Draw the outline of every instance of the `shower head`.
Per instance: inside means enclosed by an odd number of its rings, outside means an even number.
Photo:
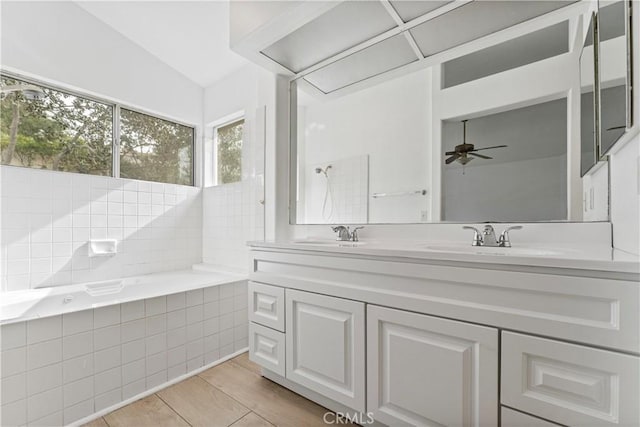
[[[32,101],[40,101],[44,99],[46,95],[44,91],[41,88],[34,85],[26,84],[27,85],[19,84],[15,84],[17,85],[12,85],[2,88],[0,93],[4,96],[14,92],[21,92],[25,99]]]
[[[316,167],[315,169],[315,173],[320,174],[324,174],[326,178],[327,176],[328,170],[333,167],[331,165],[327,165],[324,169],[319,167]]]

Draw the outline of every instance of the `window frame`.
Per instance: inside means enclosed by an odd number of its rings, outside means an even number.
[[[246,124],[246,119],[244,110],[229,115],[215,122],[210,125],[213,133],[212,138],[212,160],[211,177],[212,186],[217,186],[242,182],[242,156],[241,159],[241,175],[240,180],[229,183],[222,183],[218,182],[218,129],[231,125],[237,122],[243,121],[243,125]],[[244,151],[244,127],[243,130],[242,146],[241,151]]]
[[[132,106],[128,104],[95,95],[75,89],[71,89],[67,87],[40,79],[9,71],[0,68],[0,78],[7,78],[17,80],[80,98],[110,106],[112,107],[113,120],[112,125],[112,156],[111,175],[99,175],[85,174],[91,176],[103,176],[111,178],[120,179],[120,151],[121,129],[121,108],[137,113],[147,115],[147,116],[190,128],[192,132],[191,150],[192,154],[191,175],[191,185],[163,182],[163,184],[182,185],[186,186],[197,187],[196,165],[198,160],[197,147],[196,145],[198,124],[189,123]],[[128,179],[146,182],[160,182],[158,181],[148,181],[131,178],[125,178]],[[30,168],[25,166],[5,165],[1,166],[6,166]],[[53,172],[72,173],[77,172],[57,171],[49,170]]]

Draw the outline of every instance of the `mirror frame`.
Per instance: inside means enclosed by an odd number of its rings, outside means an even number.
[[[584,53],[585,43],[588,37],[591,36],[593,41],[593,97],[593,132],[594,136],[593,141],[593,162],[589,167],[584,170],[580,169],[580,177],[583,178],[593,171],[595,166],[599,164],[600,160],[606,160],[601,158],[599,151],[600,145],[600,101],[599,97],[600,91],[599,66],[598,19],[597,11],[592,11],[590,15],[590,20],[583,22],[587,28],[583,42],[583,45],[579,60],[580,65]]]
[[[600,122],[602,111],[601,99],[600,94],[602,87],[600,79],[600,63],[599,59],[600,41],[599,37],[600,15],[600,0],[598,0],[598,13],[596,13],[596,20],[594,38],[594,44],[595,80],[597,95],[597,115],[595,119],[597,120],[596,135],[597,142],[596,159],[603,161],[608,160],[608,154],[630,129],[633,125],[633,89],[632,80],[633,76],[632,15],[632,4],[633,0],[620,0],[624,3],[626,62],[625,93],[625,131],[605,150],[603,150],[602,143],[602,130],[600,127]]]

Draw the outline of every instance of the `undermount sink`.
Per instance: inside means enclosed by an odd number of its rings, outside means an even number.
[[[545,249],[521,247],[513,247],[509,248],[505,247],[492,247],[482,246],[460,245],[430,245],[425,247],[426,250],[441,252],[486,255],[521,256],[550,256],[559,254],[562,252]]]
[[[302,245],[326,246],[331,247],[354,247],[361,246],[365,244],[365,242],[340,241],[332,240],[310,239],[301,239],[299,240],[293,240],[292,243]]]

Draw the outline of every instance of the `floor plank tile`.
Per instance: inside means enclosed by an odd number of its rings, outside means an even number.
[[[83,425],[82,427],[109,427],[104,418],[100,417],[88,423]]]
[[[318,426],[326,427],[322,417],[328,410],[262,377],[258,376],[234,363],[225,363],[212,368],[199,374],[205,380],[240,402],[268,421],[278,426],[287,427],[298,427],[303,426],[307,427]]]
[[[257,374],[258,375],[262,375],[261,368],[259,365],[249,360],[248,352],[239,355],[232,359],[231,358],[231,362],[235,363]]]
[[[231,427],[273,427],[273,424],[272,424],[260,417],[253,412],[251,412],[233,424]]]
[[[106,415],[104,418],[110,427],[129,427],[134,426],[138,427],[155,426],[177,427],[188,426],[188,424],[179,416],[156,395],[151,395]]]
[[[251,411],[198,376],[194,376],[160,391],[156,393],[159,397],[192,426],[226,427],[248,414]]]

